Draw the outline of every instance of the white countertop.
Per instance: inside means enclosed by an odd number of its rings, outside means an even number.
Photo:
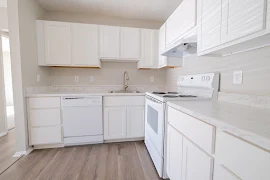
[[[230,133],[238,137],[248,141],[252,143],[262,147],[270,151],[270,110],[258,108],[242,105],[235,104],[219,101],[172,101],[167,103],[169,106],[210,124],[211,124],[222,130]]]
[[[59,92],[50,91],[46,92],[30,93],[28,93],[24,96],[28,98],[31,97],[57,97],[74,96],[143,96],[146,94],[144,93],[118,93],[100,92],[101,91],[97,92],[96,91],[88,92]]]

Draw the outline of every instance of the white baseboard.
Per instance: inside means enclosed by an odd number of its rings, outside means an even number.
[[[6,131],[1,133],[0,132],[0,137],[7,135],[8,131]]]
[[[32,146],[31,148],[29,148],[25,151],[21,151],[17,152],[12,156],[18,158],[19,158],[25,155],[26,155],[30,154],[33,150]]]

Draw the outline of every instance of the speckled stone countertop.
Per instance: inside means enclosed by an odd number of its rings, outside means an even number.
[[[187,114],[205,122],[211,124],[215,126],[219,129],[230,133],[242,139],[243,139],[270,151],[270,110],[253,107],[242,105],[234,104],[226,102],[220,101],[174,101],[168,102],[168,106],[169,106]]]

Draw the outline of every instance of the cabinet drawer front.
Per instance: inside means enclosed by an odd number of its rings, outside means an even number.
[[[43,98],[29,98],[28,103],[29,101],[29,108],[60,108],[61,104],[60,102],[60,98],[58,97],[47,97]]]
[[[242,180],[239,178],[231,172],[226,168],[225,167],[218,164],[216,164],[214,170],[214,180]]]
[[[30,116],[31,126],[49,126],[60,125],[61,123],[61,110],[59,109],[33,109],[31,110],[30,111]]]
[[[219,162],[241,179],[250,180],[258,179],[263,180],[270,180],[270,173],[269,169],[270,165],[270,153],[253,145],[239,139],[227,133],[221,132],[217,132],[216,156]]]
[[[61,126],[55,126],[53,127],[49,127],[35,128],[31,128],[31,130],[30,145],[34,145],[51,144],[62,143],[62,130]]]
[[[145,97],[143,96],[107,96],[109,97],[104,97],[104,106],[144,106],[145,104]]]
[[[168,109],[168,119],[169,123],[184,135],[207,152],[211,154],[213,153],[214,141],[213,141],[215,133],[215,127],[211,125],[205,123],[201,121],[183,113],[170,107]]]

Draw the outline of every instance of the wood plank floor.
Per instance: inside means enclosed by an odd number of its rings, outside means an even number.
[[[15,130],[13,129],[14,130],[10,130],[6,136],[0,137],[0,174],[4,171],[15,162],[20,158],[14,158],[13,155],[15,154],[16,148],[15,150],[16,146]]]
[[[8,169],[0,175],[0,180],[76,180],[158,180],[160,179],[154,167],[150,157],[143,142],[133,142],[117,143],[94,145],[71,147],[54,149],[36,150],[28,155],[23,157],[14,164]]]

